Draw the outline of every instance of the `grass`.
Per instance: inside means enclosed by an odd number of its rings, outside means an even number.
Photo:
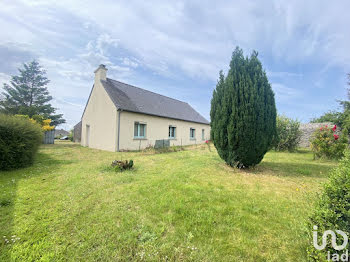
[[[250,170],[236,170],[225,165],[214,150],[210,153],[205,145],[191,148],[179,152],[156,154],[131,152],[113,153],[85,148],[66,142],[53,145],[42,146],[35,164],[31,167],[14,171],[0,172],[0,261],[281,261],[302,261],[306,259],[305,249],[308,243],[305,225],[321,183],[325,181],[328,173],[337,163],[330,161],[313,160],[312,154],[306,150],[295,153],[284,153],[268,152],[260,166]],[[133,159],[136,166],[133,170],[115,174],[108,166],[115,159]]]

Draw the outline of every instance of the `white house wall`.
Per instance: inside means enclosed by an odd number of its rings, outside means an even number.
[[[100,81],[95,81],[95,85],[90,96],[89,100],[82,118],[82,128],[81,145],[93,148],[111,151],[116,151],[117,133],[117,110],[107,93],[103,87]],[[90,125],[90,129],[89,144],[87,138],[87,125]]]
[[[122,111],[120,115],[120,133],[119,150],[135,150],[142,149],[150,145],[154,146],[156,140],[164,139],[168,139],[169,126],[176,126],[176,138],[170,140],[170,145],[186,145],[199,144],[203,143],[210,138],[210,127],[209,125],[190,122],[180,120],[176,120],[154,116]],[[134,138],[134,122],[138,122],[146,124],[146,139],[138,139]],[[195,140],[190,139],[190,128],[195,128]],[[202,139],[202,129],[204,129],[205,134],[204,139]]]

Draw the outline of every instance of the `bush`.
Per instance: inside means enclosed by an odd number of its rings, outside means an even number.
[[[276,133],[276,109],[274,95],[270,84],[259,60],[257,52],[253,52],[249,58],[244,56],[242,49],[236,48],[232,55],[229,72],[226,77],[220,71],[220,77],[213,95],[211,102],[211,138],[220,156],[228,165],[241,168],[246,167],[253,166],[261,162],[265,154],[272,147],[272,140]]]
[[[311,148],[313,151],[316,158],[340,159],[343,155],[344,150],[348,147],[348,136],[347,134],[348,132],[345,128],[342,133],[339,134],[336,125],[332,129],[327,126],[322,127],[318,130],[314,132],[313,137],[311,141]]]
[[[339,166],[331,173],[328,183],[324,185],[324,190],[318,201],[314,212],[309,221],[310,245],[308,249],[308,253],[311,260],[318,261],[326,261],[327,253],[329,250],[331,254],[337,253],[341,255],[342,251],[335,251],[329,241],[330,237],[328,235],[328,240],[326,248],[320,251],[316,250],[313,245],[313,238],[311,232],[314,226],[317,226],[318,238],[318,244],[322,243],[321,238],[325,230],[341,230],[349,236],[350,232],[350,151],[347,150],[344,157],[341,161]],[[337,233],[338,242],[337,240],[338,245],[342,244],[344,239]],[[349,243],[346,248],[349,249]]]
[[[276,125],[277,127],[277,134],[274,143],[274,149],[277,151],[283,151],[287,150],[290,152],[292,152],[296,150],[300,141],[301,135],[300,126],[300,122],[296,120],[294,120],[285,116],[278,116]]]
[[[37,152],[39,146],[42,142],[43,134],[42,130],[39,124],[34,123],[27,119],[21,117],[11,116],[0,114],[0,170],[7,170],[11,169],[24,167],[29,165],[33,163],[34,158]]]
[[[69,131],[68,139],[73,142],[74,136],[74,129],[73,129]]]

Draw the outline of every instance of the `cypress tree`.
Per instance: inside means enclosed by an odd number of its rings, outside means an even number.
[[[238,47],[233,52],[229,70],[226,78],[221,70],[218,82],[211,101],[211,138],[221,158],[229,165],[241,168],[253,166],[261,162],[266,152],[271,148],[272,140],[276,133],[276,109],[274,96],[273,92],[261,63],[258,58],[258,53],[254,50],[250,57],[244,57],[242,49]]]

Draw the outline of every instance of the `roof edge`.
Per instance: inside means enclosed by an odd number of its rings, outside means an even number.
[[[95,86],[94,83],[93,85],[90,92],[88,99],[85,105],[84,110],[81,116],[81,122],[82,120],[84,115],[88,104],[90,100],[92,92]]]

